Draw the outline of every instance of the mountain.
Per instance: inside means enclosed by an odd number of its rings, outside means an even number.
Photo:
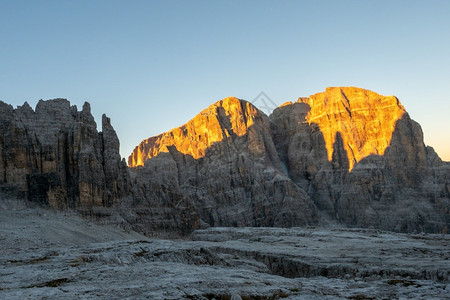
[[[328,160],[331,161],[333,157],[333,147],[340,134],[343,141],[343,150],[347,154],[348,168],[350,170],[362,159],[370,155],[383,155],[390,144],[397,121],[407,112],[395,96],[382,96],[370,91],[351,87],[343,88],[327,88],[325,92],[313,95],[308,98],[300,98],[297,103],[306,103],[305,107],[310,109],[304,119],[309,125],[317,124],[323,136],[327,153]],[[288,107],[294,103],[286,103],[282,106]]]
[[[300,98],[296,103],[287,103],[275,110],[271,117],[273,124],[272,129],[274,140],[281,158],[288,167],[290,178],[298,185],[306,190],[323,215],[350,226],[371,227],[407,232],[415,231],[446,232],[449,224],[449,203],[450,165],[439,159],[433,149],[425,146],[420,125],[411,119],[397,98],[392,96],[385,97],[370,91],[357,88],[329,88],[323,93],[316,94],[308,98]]]
[[[119,140],[108,117],[102,116],[102,132],[98,131],[88,103],[84,104],[81,111],[64,99],[40,101],[34,110],[26,103],[16,109],[0,100],[0,199],[19,197],[51,208],[77,211],[82,215],[149,235],[168,236],[186,235],[196,229],[211,226],[245,227],[250,226],[288,227],[309,225],[367,227],[403,232],[424,232],[447,233],[450,223],[450,163],[442,161],[431,147],[424,145],[421,127],[411,118],[395,96],[386,97],[367,90],[351,87],[336,87],[297,101],[285,103],[268,116],[248,102],[232,97],[214,103],[183,126],[145,140],[136,147],[126,163],[119,155]]]
[[[30,201],[61,209],[68,208],[91,210],[96,207],[112,207],[121,198],[131,194],[130,180],[126,164],[119,155],[119,140],[110,122],[109,118],[103,115],[102,120],[102,132],[97,132],[97,126],[91,113],[89,104],[85,103],[80,112],[65,99],[56,99],[45,101],[40,100],[34,111],[27,103],[15,109],[10,105],[0,101],[0,192],[26,198]]]
[[[198,211],[202,223],[212,226],[295,226],[317,223],[317,208],[305,191],[301,189],[286,175],[271,136],[270,119],[250,103],[236,98],[226,98],[208,107],[186,124],[169,132],[145,140],[135,148],[129,160],[132,176],[135,180],[139,194],[135,193],[135,199],[141,199],[153,212],[162,208],[176,196],[182,205]],[[170,191],[170,195],[161,195],[162,191]]]
[[[132,175],[138,186],[152,186],[182,195],[191,209],[198,211],[202,223],[212,226],[290,226],[340,223],[349,226],[371,227],[404,232],[447,232],[450,221],[450,165],[440,159],[431,147],[425,146],[420,125],[411,119],[399,100],[393,96],[386,97],[367,90],[351,87],[336,87],[294,102],[285,103],[268,116],[246,101],[235,98],[226,98],[212,105],[181,127],[143,141],[135,148],[128,161]],[[153,188],[140,189],[142,198],[157,208],[162,202]]]

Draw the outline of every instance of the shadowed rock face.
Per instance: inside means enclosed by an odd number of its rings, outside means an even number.
[[[321,223],[338,222],[351,226],[374,227],[398,231],[446,232],[450,223],[449,215],[450,199],[449,187],[450,165],[441,161],[432,148],[424,145],[421,127],[410,118],[397,98],[393,96],[385,97],[370,91],[352,88],[329,88],[325,91],[294,103],[286,103],[274,111],[270,118],[247,102],[233,98],[227,98],[212,105],[182,127],[143,141],[133,152],[129,159],[129,166],[144,166],[131,169],[137,184],[147,189],[139,188],[142,199],[151,199],[155,193],[148,186],[162,187],[185,197],[199,213],[202,221],[212,226],[291,226],[317,223],[319,210]],[[157,207],[160,198],[154,196],[151,204]]]
[[[281,159],[288,167],[289,177],[309,194],[321,212],[322,219],[330,218],[351,226],[372,227],[405,232],[421,231],[430,232],[447,232],[450,221],[449,217],[450,199],[449,189],[450,179],[450,165],[441,161],[436,155],[433,149],[424,145],[422,131],[419,124],[412,120],[395,97],[385,97],[369,91],[355,88],[328,88],[325,92],[306,98],[300,98],[297,103],[288,103],[275,110],[271,116],[274,141]]]
[[[55,208],[77,208],[108,207],[113,205],[119,199],[130,193],[130,185],[128,172],[125,162],[121,161],[119,153],[119,140],[108,118],[104,114],[102,120],[102,132],[97,133],[97,126],[91,113],[89,104],[85,103],[81,112],[64,99],[39,101],[34,111],[27,103],[15,109],[10,105],[0,102],[0,113],[2,117],[0,123],[0,185],[3,190],[13,190],[33,201],[43,203]]]
[[[248,102],[234,98],[227,98],[212,105],[186,124],[181,127],[142,142],[128,159],[131,166],[145,162],[145,166],[130,169],[137,184],[135,199],[151,207],[153,211],[157,211],[170,200],[171,196],[161,195],[161,191],[168,191],[176,195],[183,195],[182,206],[189,202],[198,212],[203,222],[212,226],[295,226],[317,223],[317,211],[306,192],[296,186],[285,174],[272,139],[269,118]]]
[[[0,194],[11,192],[54,208],[75,208],[89,215],[123,225],[145,234],[186,234],[201,226],[270,226],[287,227],[314,224],[328,225],[338,223],[350,226],[371,227],[407,232],[447,232],[450,224],[450,165],[439,158],[432,148],[425,146],[420,125],[412,121],[396,97],[385,97],[369,91],[355,88],[329,88],[325,92],[279,107],[268,117],[248,102],[234,98],[227,98],[212,105],[182,127],[146,140],[136,147],[129,159],[130,170],[119,156],[119,141],[109,119],[104,115],[100,134],[86,102],[81,111],[64,99],[40,101],[34,111],[27,103],[16,109],[0,101]]]

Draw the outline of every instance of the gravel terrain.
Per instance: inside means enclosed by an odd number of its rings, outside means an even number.
[[[450,236],[424,234],[408,235],[368,229],[278,228],[213,228],[196,231],[189,238],[177,240],[152,239],[133,232],[126,232],[118,228],[96,224],[67,212],[56,212],[34,207],[27,207],[23,202],[0,199],[0,299],[449,299],[450,293],[449,279],[450,267]]]

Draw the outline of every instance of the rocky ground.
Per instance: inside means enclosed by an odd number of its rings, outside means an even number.
[[[400,234],[370,229],[274,228],[213,228],[194,232],[191,237],[181,240],[151,239],[133,232],[125,232],[117,228],[95,224],[72,214],[27,207],[22,202],[0,199],[0,299],[242,299],[448,299],[450,294],[449,276],[450,268],[450,235],[410,234]]]

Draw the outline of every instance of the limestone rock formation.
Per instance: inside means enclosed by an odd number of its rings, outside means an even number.
[[[350,171],[357,162],[363,158],[372,154],[379,155],[383,155],[386,149],[390,144],[393,133],[397,122],[406,112],[404,108],[395,96],[382,96],[371,91],[352,87],[345,87],[343,88],[327,88],[324,93],[318,93],[307,98],[300,98],[299,102],[308,104],[310,110],[306,116],[306,120],[310,126],[313,123],[317,124],[324,137],[328,158],[328,160],[332,160],[333,147],[337,139],[338,133],[343,137],[343,149],[347,154],[347,158]]]
[[[3,191],[14,191],[32,201],[48,205],[54,208],[68,208],[89,209],[93,207],[110,207],[121,198],[130,194],[130,181],[126,164],[119,156],[119,140],[108,118],[103,114],[102,127],[102,132],[97,133],[97,126],[91,113],[89,104],[85,103],[81,111],[64,99],[55,99],[46,101],[39,101],[34,111],[27,103],[15,109],[10,105],[0,101],[0,113],[2,117],[0,121],[0,186]]]
[[[405,232],[447,232],[450,222],[450,164],[441,161],[432,148],[425,146],[420,126],[411,119],[397,98],[393,96],[386,97],[364,89],[349,87],[345,88],[327,88],[325,92],[282,105],[268,117],[249,103],[235,98],[227,98],[212,105],[186,124],[169,132],[145,140],[135,148],[128,161],[139,193],[135,193],[156,211],[172,200],[171,192],[193,211],[198,211],[202,222],[214,226],[292,226],[319,222],[324,225],[337,222],[350,226],[372,227]]]
[[[134,167],[144,165],[145,160],[152,158],[163,152],[169,152],[169,147],[175,147],[177,151],[184,155],[190,155],[192,158],[197,159],[204,157],[208,149],[215,144],[221,142],[226,139],[240,137],[249,134],[255,135],[254,130],[250,133],[249,128],[256,123],[262,123],[263,115],[258,109],[248,102],[238,100],[237,98],[230,97],[217,102],[204,110],[186,124],[169,132],[145,140],[138,146],[134,150],[128,161],[129,166]],[[262,155],[276,156],[274,148],[265,149],[264,145],[255,140],[255,144],[249,145],[251,153]],[[269,137],[270,133],[265,132]]]
[[[269,118],[250,103],[236,98],[226,98],[210,106],[186,124],[169,132],[144,140],[133,152],[129,159],[129,165],[137,184],[136,188],[140,193],[140,197],[135,197],[155,211],[161,210],[168,202],[179,202],[169,206],[175,207],[179,205],[193,207],[199,214],[203,223],[213,226],[293,226],[317,223],[317,211],[309,196],[289,179],[284,172],[271,136]]]
[[[412,120],[398,100],[394,96],[385,97],[370,91],[357,88],[328,88],[325,92],[314,95],[309,98],[300,98],[296,103],[287,103],[275,110],[271,116],[273,137],[282,161],[288,166],[289,177],[298,185],[307,191],[321,212],[322,219],[330,218],[352,226],[373,227],[406,232],[418,231],[435,232],[447,232],[450,222],[449,214],[450,202],[449,186],[450,182],[450,164],[441,161],[430,147],[425,146],[420,125]]]
[[[209,226],[270,226],[285,227],[317,224],[321,225],[340,224],[356,227],[371,227],[404,232],[447,232],[450,225],[450,163],[442,161],[431,147],[425,146],[420,125],[413,121],[395,96],[386,97],[360,88],[328,88],[325,92],[282,105],[269,117],[248,102],[230,97],[214,103],[183,126],[144,141],[135,148],[128,161],[130,169],[119,156],[119,141],[109,119],[103,114],[102,132],[98,132],[88,102],[80,112],[65,99],[40,101],[34,110],[26,103],[16,109],[0,101],[0,194],[12,193],[58,209],[73,208],[88,215],[124,225],[147,235],[187,234],[198,228]]]

